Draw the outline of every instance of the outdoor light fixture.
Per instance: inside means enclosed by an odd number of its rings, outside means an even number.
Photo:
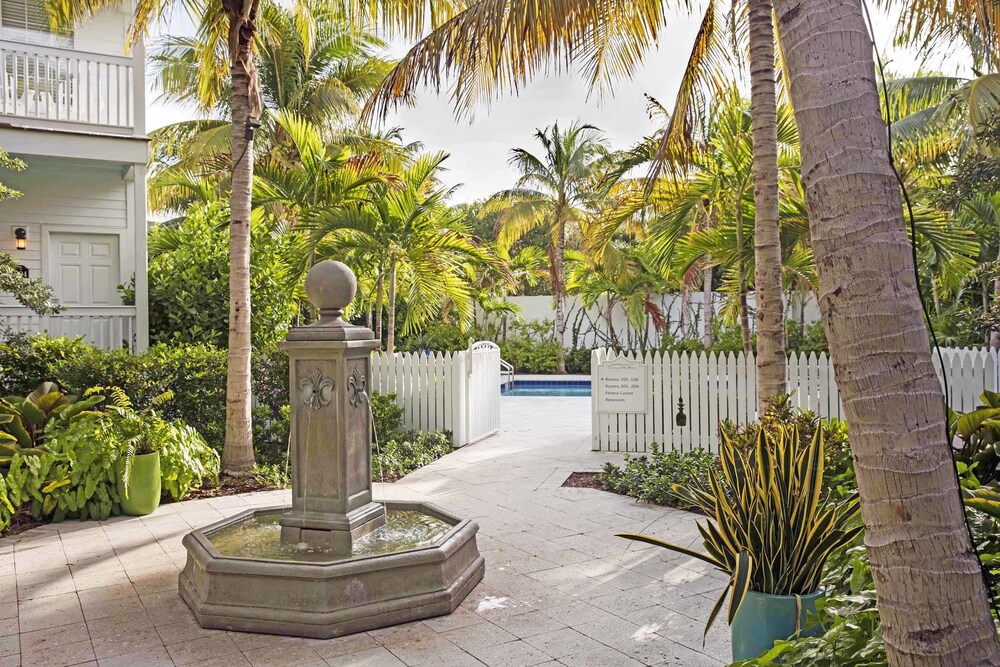
[[[256,130],[260,128],[261,124],[258,118],[250,117],[246,120],[245,137],[246,141],[253,141]]]
[[[679,399],[678,404],[678,411],[675,418],[675,422],[678,427],[685,427],[687,423],[687,417],[684,411],[684,404],[683,399]]]
[[[15,250],[25,250],[27,247],[28,234],[26,229],[22,227],[19,227],[14,230],[15,246]]]

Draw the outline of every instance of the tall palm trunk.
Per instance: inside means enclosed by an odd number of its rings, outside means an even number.
[[[250,381],[251,365],[250,232],[251,196],[254,156],[251,136],[248,132],[248,119],[259,118],[260,106],[258,73],[253,58],[252,44],[254,35],[257,4],[254,0],[224,0],[223,6],[229,21],[229,42],[231,61],[231,102],[233,123],[231,149],[233,165],[232,178],[230,244],[230,298],[226,409],[226,433],[221,464],[224,474],[238,476],[250,473],[255,465],[251,424],[251,396]]]
[[[712,288],[713,276],[713,267],[710,266],[703,269],[703,343],[705,350],[710,350],[714,343],[713,320],[714,322],[714,293]]]
[[[756,306],[758,413],[763,414],[767,398],[786,393],[786,370],[781,273],[782,254],[780,241],[776,95],[775,88],[775,64],[772,0],[749,0],[749,25],[752,135],[755,213],[755,288]]]
[[[748,355],[753,351],[749,321],[749,313],[744,263],[742,257],[742,253],[744,245],[744,236],[742,208],[742,195],[737,199],[736,214],[736,223],[737,245],[739,256],[737,269],[739,280],[738,308],[743,350]]]
[[[989,345],[992,350],[1000,350],[1000,331],[995,330],[991,330],[989,336]],[[1000,298],[1000,274],[994,279],[993,290],[993,297],[994,301]],[[984,300],[984,312],[989,310],[989,306],[988,300]],[[1000,253],[996,262],[1000,263]]]
[[[566,298],[564,276],[564,263],[566,244],[566,231],[565,224],[562,220],[561,210],[557,210],[556,217],[557,225],[555,251],[553,259],[553,274],[552,278],[555,303],[555,336],[557,344],[557,373],[566,374],[564,346],[563,341],[566,327],[565,316],[565,304]]]
[[[920,667],[1000,665],[1000,643],[991,617],[979,564],[972,553],[945,428],[944,396],[932,363],[897,183],[889,163],[885,124],[881,117],[870,40],[860,0],[774,0],[801,145],[803,180],[820,283],[819,302],[849,428],[885,645],[890,665]]]
[[[381,343],[382,339],[384,300],[384,274],[380,270],[376,288],[376,308],[375,337]]]
[[[388,316],[386,326],[386,349],[388,354],[393,354],[395,338],[397,289],[397,275],[396,262],[391,262],[389,269],[388,294]]]

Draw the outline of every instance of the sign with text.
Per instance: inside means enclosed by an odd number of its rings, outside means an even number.
[[[645,413],[647,409],[648,378],[646,365],[640,361],[625,359],[620,359],[601,365],[598,377],[599,385],[597,389],[599,400],[598,411],[604,413]]]

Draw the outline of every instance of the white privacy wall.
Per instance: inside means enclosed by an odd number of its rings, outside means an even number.
[[[554,320],[553,300],[550,295],[537,296],[510,296],[507,300],[518,308],[522,319],[529,322]],[[665,294],[658,298],[664,312],[669,318],[671,332],[676,333],[681,314],[681,299],[679,294]],[[573,347],[572,328],[582,308],[579,298],[571,295],[567,300],[567,330],[563,342],[566,347]],[[696,335],[700,337],[703,305],[702,292],[696,292],[691,295],[688,313],[688,326],[691,327],[697,317],[698,325]],[[586,310],[585,322],[594,324],[599,331],[606,332],[607,326],[603,314],[607,302],[603,298],[598,304]],[[591,332],[581,336],[576,342],[579,348],[601,347],[607,344],[601,337]],[[621,337],[627,326],[626,316],[619,304],[613,311],[612,324]],[[805,322],[817,322],[821,318],[815,301],[810,297],[805,306]],[[788,319],[798,321],[801,312],[797,305],[788,311]],[[715,295],[714,308],[717,313],[722,305],[721,296]],[[657,335],[650,321],[647,326],[652,340],[657,340]],[[754,296],[752,292],[748,297],[750,309],[754,308]],[[581,334],[590,328],[585,324],[581,329]],[[751,328],[754,325],[751,317]]]

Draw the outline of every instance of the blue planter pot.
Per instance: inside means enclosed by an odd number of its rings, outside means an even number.
[[[815,611],[816,601],[824,595],[823,590],[800,596],[802,610],[796,623],[797,610],[796,596],[791,595],[772,595],[749,590],[743,600],[731,626],[733,661],[739,661],[755,657],[772,648],[775,640],[784,640],[796,635],[797,627],[801,636],[815,636],[821,633],[821,626],[806,627],[807,614]]]

